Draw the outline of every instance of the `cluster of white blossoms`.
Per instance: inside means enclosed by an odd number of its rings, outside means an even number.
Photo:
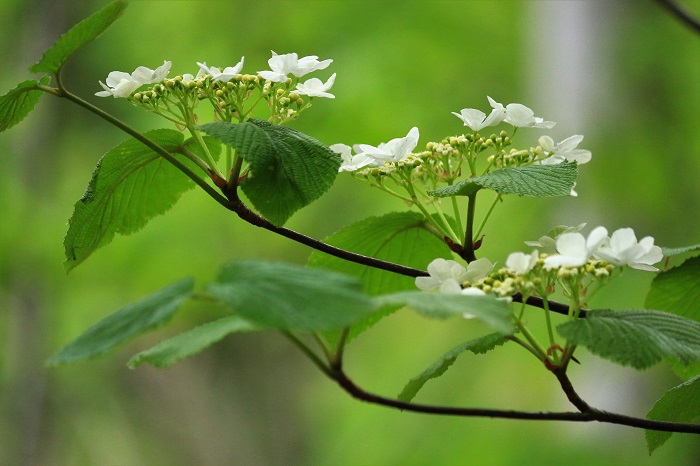
[[[521,104],[515,103],[511,103],[505,106],[488,96],[487,97],[492,109],[488,116],[480,110],[468,108],[462,109],[459,113],[451,112],[463,121],[465,126],[469,127],[476,132],[486,127],[495,126],[502,122],[505,122],[515,127],[541,128],[552,129],[557,123],[550,121],[544,121],[541,117],[536,117],[531,109]]]
[[[169,60],[154,70],[144,67],[139,67],[131,74],[125,72],[115,71],[109,73],[105,83],[99,82],[104,90],[94,94],[101,97],[128,98],[142,85],[160,83],[164,81],[168,74],[172,64]],[[314,71],[327,68],[333,60],[330,59],[319,61],[317,56],[310,56],[299,58],[296,53],[279,55],[272,51],[272,57],[268,61],[271,70],[259,71],[256,76],[262,81],[266,80],[273,83],[291,84],[290,74],[298,78]],[[210,67],[205,63],[196,62],[199,68],[197,75],[183,74],[177,81],[187,85],[201,81],[208,77],[214,82],[226,83],[236,79],[240,79],[244,61],[244,56],[236,65],[224,68]],[[312,97],[335,98],[328,92],[335,82],[335,73],[325,83],[317,78],[312,78],[304,82],[297,82],[295,90],[296,94]]]

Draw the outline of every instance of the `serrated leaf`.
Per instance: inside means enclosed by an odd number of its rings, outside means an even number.
[[[216,282],[210,284],[207,288],[208,294],[231,308],[243,317],[263,326],[285,330],[324,331],[342,329],[376,310],[374,303],[362,290],[359,282],[356,278],[318,269],[312,269],[296,265],[275,262],[253,261],[241,261],[228,264],[223,267]]]
[[[674,358],[685,364],[700,360],[700,323],[673,314],[651,310],[636,310],[622,311],[596,310],[587,312],[587,317],[562,324],[557,327],[557,332],[571,343],[584,346],[594,354],[624,366],[629,366],[639,369],[645,369],[667,358]]]
[[[116,234],[127,235],[138,231],[152,218],[165,212],[172,207],[184,192],[194,187],[194,182],[163,158],[136,139],[129,139],[107,152],[99,161],[86,191],[80,200],[75,204],[64,243],[66,260],[64,266],[68,272],[82,262],[97,249],[109,243]],[[148,131],[144,135],[171,153],[179,151],[183,145],[183,135],[178,131],[167,129]],[[219,143],[209,139],[211,153],[218,157]],[[182,159],[184,163],[190,164],[189,160]],[[190,150],[199,151],[193,145]]]
[[[47,365],[52,366],[80,361],[101,355],[130,340],[168,321],[177,311],[186,298],[190,298],[194,285],[194,278],[188,277],[170,285],[144,298],[113,313],[88,329],[47,361]]]
[[[370,217],[346,227],[324,240],[328,244],[359,254],[424,270],[431,261],[437,258],[451,259],[452,253],[444,242],[427,228],[425,218],[421,214],[414,212],[396,212],[377,217]],[[359,277],[364,290],[370,295],[415,289],[415,278],[405,276],[343,260],[315,250],[309,258],[308,265]],[[348,336],[348,341],[368,329],[384,317],[398,308],[386,306],[382,311],[371,314],[354,325]]]
[[[409,381],[397,398],[402,401],[407,402],[411,401],[429,380],[437,378],[443,375],[462,353],[469,351],[476,355],[479,354],[484,354],[498,346],[502,345],[508,340],[499,333],[493,333],[477,339],[471,340],[459,345],[446,353],[433,364],[420,374]]]
[[[315,139],[297,130],[282,126],[275,126],[261,120],[252,119],[247,122],[237,124],[218,122],[201,125],[198,129],[236,149],[250,165],[250,174],[240,187],[258,211],[272,223],[277,226],[281,226],[298,210],[311,203],[325,193],[332,185],[337,175],[341,162],[340,156]]]
[[[45,51],[41,59],[28,69],[32,72],[44,72],[56,74],[68,59],[81,48],[101,35],[114,21],[120,17],[129,2],[122,0],[118,0],[111,3],[73,27],[59,38],[50,48]]]
[[[664,257],[669,257],[682,254],[684,253],[700,251],[700,243],[695,245],[675,248],[670,248],[662,247],[662,253]]]
[[[45,76],[40,80],[28,80],[24,81],[0,97],[0,132],[3,132],[19,123],[31,112],[38,102],[44,92],[36,88],[40,85],[47,86],[50,82],[50,77]]]
[[[514,327],[510,303],[490,295],[480,296],[412,291],[408,291],[378,296],[374,298],[378,306],[407,306],[425,317],[443,319],[456,316],[463,317],[468,314],[472,318],[476,318],[503,335],[513,335]]]
[[[484,175],[464,180],[450,186],[436,190],[428,191],[429,195],[437,197],[466,196],[470,195],[482,188],[487,188],[502,194],[516,194],[521,196],[542,197],[569,196],[573,187],[577,176],[577,163],[564,162],[556,165],[534,165],[518,167],[509,167],[492,171]]]
[[[687,423],[692,423],[700,420],[700,374],[692,379],[685,382],[671,389],[665,393],[663,397],[658,400],[647,414],[647,419]],[[667,441],[673,433],[653,430],[646,430],[645,433],[648,451],[650,455]]]
[[[678,266],[659,273],[654,277],[645,302],[647,308],[660,310],[673,313],[693,320],[700,321],[700,255],[689,259]]]
[[[150,348],[137,354],[130,359],[127,365],[132,369],[144,363],[148,363],[156,367],[163,368],[168,367],[180,360],[194,356],[206,348],[218,342],[229,334],[256,331],[261,330],[261,327],[236,315],[232,315],[204,324],[165,340]]]

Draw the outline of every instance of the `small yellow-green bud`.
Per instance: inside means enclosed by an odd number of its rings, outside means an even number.
[[[296,100],[296,104],[299,106],[302,106],[304,103],[304,101],[301,97]]]
[[[222,90],[217,90],[215,93],[216,96],[218,97],[222,97],[224,95],[224,91]]]
[[[278,89],[276,93],[278,95],[276,96],[281,96],[285,94],[285,90],[281,89]]]
[[[236,85],[232,82],[230,81],[226,83],[227,90],[228,89],[233,89],[235,86]]]
[[[291,92],[289,95],[289,97],[291,100],[295,100],[299,99],[300,95],[295,92]]]
[[[133,96],[134,99],[138,101],[140,101],[142,99],[142,95],[139,93],[135,93]]]
[[[500,133],[500,137],[503,138],[507,137],[508,135],[508,133],[504,130],[503,129]]]

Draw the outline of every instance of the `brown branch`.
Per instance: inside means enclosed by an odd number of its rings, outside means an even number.
[[[666,9],[673,15],[681,22],[696,32],[696,33],[700,33],[700,21],[694,17],[687,11],[676,2],[673,0],[654,0]]]

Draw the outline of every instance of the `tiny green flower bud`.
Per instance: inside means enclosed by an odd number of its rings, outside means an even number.
[[[276,93],[278,95],[276,96],[281,96],[285,94],[285,90],[281,89],[278,89]]]
[[[216,96],[219,97],[223,96],[224,95],[224,91],[220,90],[217,90],[215,93]]]
[[[502,138],[506,138],[508,135],[508,133],[504,130],[503,129],[500,133],[500,137]]]
[[[140,101],[142,99],[142,95],[139,93],[135,93],[133,96],[134,99],[138,101]]]
[[[291,92],[289,95],[289,97],[291,100],[295,100],[299,99],[300,95],[295,92]]]
[[[227,90],[228,89],[233,89],[235,85],[233,82],[230,81],[226,83]]]

